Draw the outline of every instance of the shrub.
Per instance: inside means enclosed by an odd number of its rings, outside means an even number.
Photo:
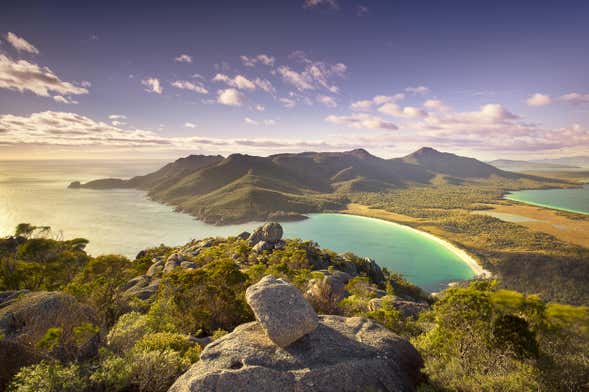
[[[9,391],[16,392],[78,392],[83,390],[88,387],[88,381],[81,376],[79,366],[76,364],[65,366],[57,362],[42,361],[40,363],[22,368],[14,377],[8,388]]]
[[[190,361],[182,357],[178,352],[168,349],[161,351],[138,351],[133,354],[131,360],[130,382],[141,392],[155,392],[166,391],[179,376],[187,370],[190,365]]]
[[[107,336],[107,343],[110,349],[117,353],[124,353],[129,351],[134,346],[137,341],[143,337],[146,333],[150,331],[148,327],[148,317],[137,312],[131,312],[121,316],[117,321],[110,331]]]
[[[165,276],[162,280],[157,300],[149,311],[149,316],[158,324],[168,325],[172,324],[178,332],[193,334],[199,330],[209,334],[218,329],[232,330],[235,326],[253,319],[251,311],[245,301],[245,290],[249,283],[248,276],[242,272],[234,261],[226,259],[221,259],[196,270],[177,270]]]
[[[105,255],[90,260],[90,261],[67,287],[66,291],[77,297],[81,301],[87,303],[95,309],[100,319],[102,325],[108,327],[112,325],[120,314],[124,305],[120,298],[119,287],[133,277],[135,273],[132,263],[125,257],[116,255]]]
[[[89,378],[93,386],[93,390],[110,391],[122,391],[127,389],[130,385],[131,367],[127,358],[123,358],[108,352],[102,351],[101,356],[101,360],[98,367]]]
[[[171,350],[179,353],[182,357],[187,359],[190,363],[194,363],[199,359],[200,353],[200,346],[191,344],[188,336],[180,334],[167,332],[159,332],[145,335],[136,343],[134,349],[140,351],[158,351],[162,352],[167,350]]]

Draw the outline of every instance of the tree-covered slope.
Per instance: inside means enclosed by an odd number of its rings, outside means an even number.
[[[312,152],[274,155],[267,157],[233,154],[226,158],[219,156],[190,156],[176,161],[153,173],[125,180],[119,179],[105,179],[92,181],[85,184],[73,183],[69,187],[98,189],[115,188],[133,188],[146,190],[154,200],[170,204],[209,223],[224,224],[266,219],[271,216],[291,216],[299,214],[341,209],[348,203],[350,194],[360,192],[382,192],[410,187],[458,183],[474,183],[494,178],[516,181],[525,179],[542,182],[541,178],[506,172],[472,158],[467,158],[447,153],[442,153],[430,148],[423,148],[404,158],[384,159],[373,155],[362,149],[343,152]]]

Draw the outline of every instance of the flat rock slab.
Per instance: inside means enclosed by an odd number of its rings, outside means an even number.
[[[268,275],[263,278],[256,284],[249,287],[246,291],[246,300],[252,309],[256,318],[270,339],[280,347],[285,347],[311,332],[318,326],[317,314],[298,289],[291,284],[281,279]]]
[[[311,333],[285,348],[278,347],[266,335],[260,323],[254,322],[241,325],[231,333],[208,345],[203,352],[200,361],[195,364],[172,385],[170,392],[222,391],[233,392],[275,391],[286,392],[337,391],[414,391],[418,381],[420,369],[423,365],[421,357],[411,344],[382,326],[367,319],[357,317],[349,318],[337,316],[319,316],[319,326]]]

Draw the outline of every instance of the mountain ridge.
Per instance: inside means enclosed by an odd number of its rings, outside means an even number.
[[[265,220],[269,217],[279,215],[302,218],[305,213],[323,212],[343,209],[350,202],[348,195],[361,192],[383,192],[406,187],[447,184],[468,184],[495,178],[512,180],[538,178],[501,170],[475,159],[438,151],[428,146],[404,157],[387,159],[373,155],[364,149],[358,149],[341,152],[317,152],[283,153],[262,157],[244,154],[232,154],[225,158],[219,155],[190,155],[170,163],[155,172],[125,180],[112,178],[95,180],[84,184],[73,182],[69,188],[109,189],[116,188],[131,188],[145,190],[153,200],[175,206],[178,211],[186,212],[208,223],[219,224],[239,223],[255,220]]]

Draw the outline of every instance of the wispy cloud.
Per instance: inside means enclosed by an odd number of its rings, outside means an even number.
[[[337,0],[305,0],[303,4],[304,8],[325,7],[333,9],[339,9],[339,5]]]
[[[163,87],[162,87],[158,78],[150,77],[152,78],[147,78],[141,81],[141,84],[145,86],[145,91],[152,93],[161,94],[162,94],[163,90]]]
[[[360,146],[378,151],[397,145],[433,145],[457,152],[467,149],[482,151],[496,151],[526,154],[536,154],[548,151],[583,151],[583,146],[589,145],[589,130],[578,123],[559,128],[545,128],[524,122],[520,117],[498,104],[488,104],[473,112],[453,112],[441,114],[429,114],[426,119],[398,126],[377,116],[359,112],[349,116],[329,116],[325,118],[326,122],[364,131],[356,134],[343,133],[333,134],[325,140],[301,140],[286,138],[251,138],[175,137],[163,136],[155,132],[136,129],[123,129],[121,124],[113,125],[74,113],[46,111],[24,116],[6,114],[0,116],[0,145],[7,146],[58,146],[78,151],[83,145],[85,152],[97,147],[104,151],[126,150],[151,152],[156,151],[196,151],[226,153],[238,151],[248,151],[254,153],[269,153],[279,151],[338,150],[353,148]],[[259,120],[251,118],[247,123],[269,126],[274,125],[274,120]],[[365,132],[371,130],[385,132]]]
[[[193,57],[187,54],[181,54],[174,59],[175,62],[186,63],[192,63],[193,61]]]
[[[176,80],[178,81],[174,81],[171,85],[179,89],[187,90],[195,92],[199,94],[208,94],[208,91],[201,82],[194,82],[183,80]]]
[[[237,75],[232,78],[224,74],[220,74],[215,75],[215,76],[212,80],[216,82],[220,82],[224,83],[229,86],[242,90],[256,90],[256,84],[252,81],[242,75]]]
[[[573,92],[561,96],[559,99],[562,101],[575,105],[585,104],[589,104],[589,94],[583,94],[575,92]]]
[[[194,123],[190,122],[185,122],[184,127],[189,128],[195,128],[198,126]]]
[[[277,70],[277,72],[284,82],[293,86],[299,91],[325,89],[331,93],[339,93],[339,87],[333,81],[333,79],[341,79],[346,77],[347,67],[345,64],[341,63],[330,64],[325,62],[312,60],[303,52],[297,51],[292,53],[290,57],[303,65],[303,69],[298,71],[289,66],[280,66]]]
[[[53,100],[60,103],[69,104],[78,104],[78,102],[76,101],[60,95],[55,95],[57,96],[53,96]]]
[[[404,118],[421,118],[427,116],[427,112],[420,108],[409,106],[403,107],[403,108],[396,104],[391,102],[387,103],[378,108],[378,112],[392,116]]]
[[[352,114],[354,115],[344,116],[330,115],[324,119],[329,123],[360,129],[372,129],[393,130],[397,130],[398,128],[394,123],[384,120],[379,117],[366,114]]]
[[[78,86],[70,82],[62,81],[49,67],[43,67],[25,60],[14,60],[5,55],[0,54],[0,88],[8,89],[23,92],[29,91],[38,96],[48,97],[53,93],[62,96],[88,94],[88,90],[84,87]]]
[[[283,97],[278,99],[285,108],[289,108],[290,109],[295,107],[297,103],[296,102],[296,101],[290,98]]]
[[[6,40],[18,51],[27,52],[33,54],[39,54],[39,50],[25,39],[9,31],[6,36]]]
[[[449,106],[445,105],[442,100],[436,99],[429,99],[425,101],[423,106],[427,109],[440,112],[446,112],[451,110]]]
[[[540,93],[536,93],[532,95],[526,100],[527,105],[533,107],[545,106],[551,103],[552,101],[551,96]]]
[[[355,101],[350,106],[352,110],[357,111],[369,111],[376,105],[381,105],[390,102],[396,102],[404,99],[406,94],[400,93],[391,96],[385,95],[379,95],[375,96],[371,99]]]
[[[247,67],[252,67],[256,66],[257,63],[262,64],[268,66],[273,66],[275,62],[275,58],[272,56],[265,54],[258,54],[258,55],[251,57],[246,56],[244,55],[240,56],[243,65]]]
[[[407,92],[414,94],[424,95],[429,93],[430,91],[430,89],[428,87],[424,86],[417,86],[415,87],[408,87],[404,90]]]
[[[318,95],[317,97],[317,101],[322,104],[326,106],[326,107],[333,108],[337,107],[337,104],[334,98],[330,96],[324,95]]]

